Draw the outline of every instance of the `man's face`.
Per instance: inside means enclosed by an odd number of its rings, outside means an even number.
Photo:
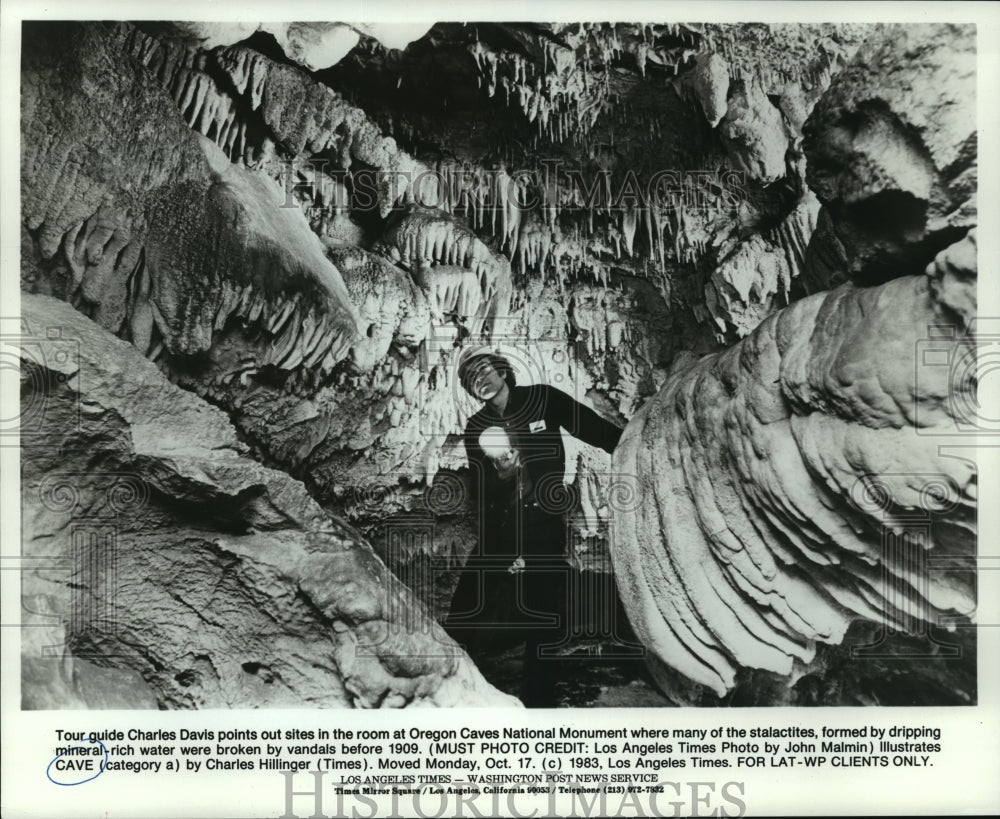
[[[481,401],[488,401],[499,393],[505,384],[503,377],[497,372],[489,361],[484,359],[475,365],[468,379],[468,390],[471,395]]]

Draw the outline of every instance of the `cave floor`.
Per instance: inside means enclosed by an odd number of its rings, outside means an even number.
[[[548,661],[554,682],[556,707],[564,708],[587,707],[660,707],[673,705],[656,688],[646,669],[644,658],[631,653],[628,646],[605,640],[578,641]],[[524,668],[524,643],[519,643],[502,651],[476,658],[477,665],[486,678],[499,689],[514,696],[519,696]]]

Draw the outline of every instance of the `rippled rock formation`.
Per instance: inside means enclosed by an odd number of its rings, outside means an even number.
[[[972,462],[939,454],[939,432],[951,432],[962,418],[955,396],[975,388],[946,367],[920,367],[920,341],[931,327],[953,323],[955,303],[967,308],[975,303],[975,242],[971,236],[946,251],[925,277],[903,277],[870,289],[849,285],[807,298],[766,319],[748,338],[675,374],[632,421],[615,455],[615,467],[638,477],[642,492],[633,512],[615,516],[614,566],[632,623],[655,658],[722,695],[735,685],[737,667],[760,668],[787,676],[813,659],[816,641],[839,644],[852,621],[860,616],[904,632],[944,615],[969,615],[975,611],[974,575],[928,571],[925,551],[958,559],[975,556],[976,474]],[[960,335],[934,344],[945,355],[961,355],[966,341]],[[942,270],[961,270],[942,300]]]

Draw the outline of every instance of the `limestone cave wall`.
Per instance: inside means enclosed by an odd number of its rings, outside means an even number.
[[[25,23],[22,34],[21,278],[25,336],[46,342],[22,347],[23,440],[24,552],[67,557],[70,574],[27,572],[24,593],[39,629],[25,629],[26,704],[161,707],[280,704],[379,706],[515,702],[490,685],[436,625],[478,529],[460,433],[475,406],[454,377],[459,355],[477,345],[505,352],[522,380],[556,385],[628,429],[615,457],[571,441],[566,511],[574,566],[582,573],[615,578],[629,634],[642,644],[664,701],[710,705],[735,694],[754,702],[885,702],[892,694],[867,690],[891,663],[879,655],[863,674],[845,662],[853,639],[872,624],[923,640],[934,660],[901,673],[930,674],[940,703],[975,700],[974,642],[960,629],[961,665],[928,624],[973,616],[976,593],[968,570],[931,571],[915,555],[975,558],[975,464],[940,454],[935,436],[959,425],[975,376],[918,364],[927,341],[949,361],[966,357],[976,301],[975,29],[966,26],[439,23],[433,25],[89,23]],[[113,533],[118,568],[90,561],[79,521]],[[105,510],[120,480],[131,481],[140,503]],[[115,606],[97,606],[93,583],[116,581]],[[62,666],[35,659],[44,645],[61,647]],[[69,358],[56,362],[49,348],[57,337]],[[824,692],[802,693],[809,678],[822,680]]]

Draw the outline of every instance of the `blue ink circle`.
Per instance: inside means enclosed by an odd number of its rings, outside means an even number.
[[[79,781],[73,782],[64,782],[53,779],[50,772],[53,765],[59,759],[66,754],[68,750],[57,755],[49,764],[46,769],[46,777],[54,784],[62,786],[74,786],[86,783],[95,779],[103,773],[106,768],[109,758],[109,753],[105,745],[99,740],[94,739],[90,742],[95,742],[100,745],[104,752],[104,759],[97,773]],[[83,744],[69,747],[84,747]]]

